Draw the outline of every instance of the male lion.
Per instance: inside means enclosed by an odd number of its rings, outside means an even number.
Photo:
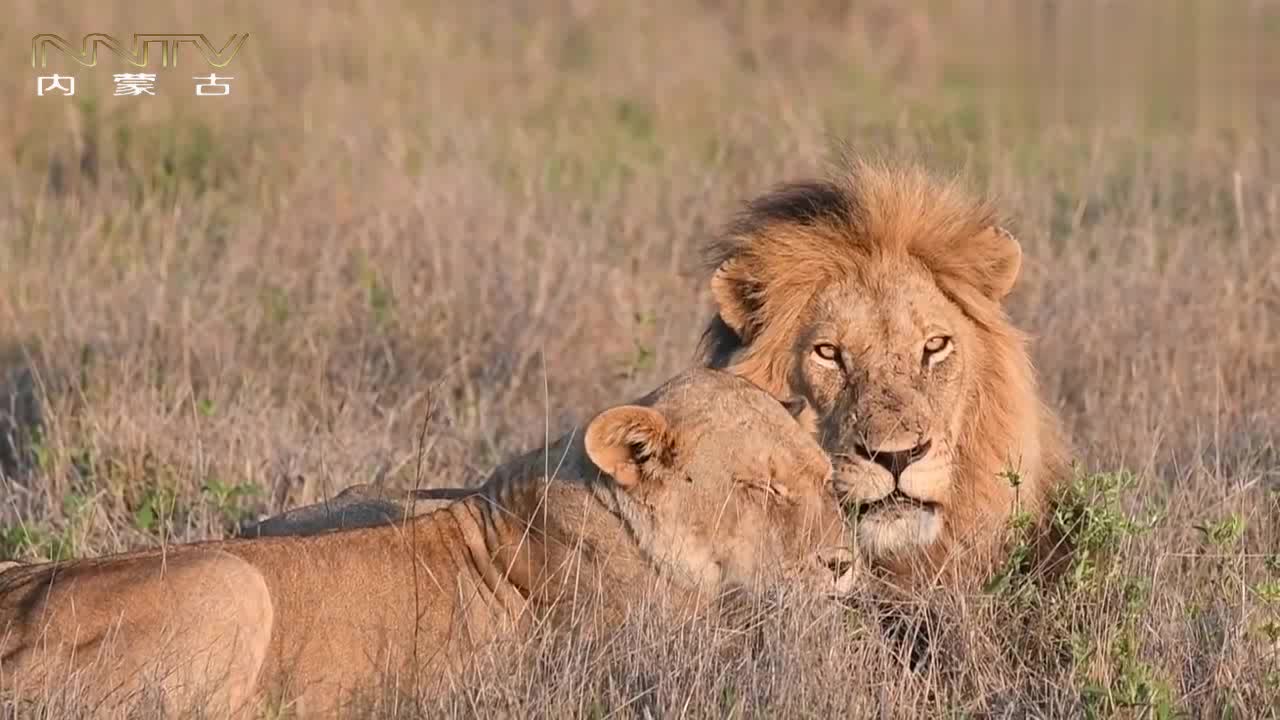
[[[295,710],[309,714],[335,713],[345,693],[389,675],[403,687],[454,676],[488,643],[518,637],[543,621],[562,628],[575,618],[588,630],[613,626],[647,588],[658,588],[666,609],[688,609],[724,592],[783,582],[817,593],[848,592],[852,573],[842,514],[830,487],[830,459],[782,404],[740,377],[701,368],[683,374],[631,405],[604,410],[589,423],[554,479],[539,473],[498,483],[432,513],[394,524],[310,536],[207,542],[98,559],[20,567],[0,574],[0,677],[20,694],[41,694],[67,670],[79,671],[85,701],[118,704],[143,687],[149,676],[175,701],[248,712],[264,698],[296,697]]]
[[[828,179],[786,184],[751,202],[714,244],[711,290],[719,310],[702,339],[707,365],[728,369],[779,396],[801,396],[809,406],[801,416],[833,458],[837,486],[846,496],[860,550],[874,568],[900,588],[940,580],[961,586],[981,579],[998,557],[1007,520],[1016,507],[1043,518],[1048,494],[1068,469],[1056,417],[1040,400],[1023,333],[1012,325],[1001,305],[1020,273],[1021,249],[1016,239],[998,225],[992,206],[913,167],[889,167],[855,161],[843,174]]]

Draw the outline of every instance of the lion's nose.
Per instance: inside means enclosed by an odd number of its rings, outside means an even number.
[[[931,447],[931,439],[926,439],[914,447],[904,450],[897,451],[887,450],[873,450],[861,444],[855,444],[854,450],[858,455],[883,467],[890,472],[896,482],[904,471],[912,464],[924,458],[928,453]]]

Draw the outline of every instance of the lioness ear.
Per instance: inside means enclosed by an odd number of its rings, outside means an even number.
[[[1019,242],[1009,231],[997,225],[993,225],[982,232],[973,241],[972,249],[974,256],[981,259],[975,273],[975,284],[982,293],[993,300],[1000,302],[1011,292],[1015,284],[1021,267],[1022,253]]]
[[[737,334],[744,344],[750,344],[758,305],[754,289],[757,284],[751,278],[744,263],[740,260],[730,259],[721,264],[713,274],[710,284],[712,295],[718,307],[719,314],[724,323]]]
[[[584,445],[589,458],[603,472],[611,476],[623,488],[633,488],[643,479],[642,467],[648,460],[667,457],[674,446],[667,420],[662,414],[650,408],[637,406],[620,406],[603,411],[590,422],[584,435]]]

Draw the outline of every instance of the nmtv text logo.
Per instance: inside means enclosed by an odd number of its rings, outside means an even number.
[[[100,33],[91,33],[84,36],[79,52],[60,36],[53,34],[39,34],[32,38],[32,67],[46,67],[48,52],[50,46],[86,67],[96,67],[99,44],[104,46],[133,66],[143,68],[149,64],[149,47],[159,43],[162,67],[177,67],[178,49],[183,43],[194,45],[203,55],[208,64],[217,68],[226,67],[234,58],[250,34],[233,34],[221,49],[216,48],[203,34],[133,34],[132,50],[127,50],[111,35]]]

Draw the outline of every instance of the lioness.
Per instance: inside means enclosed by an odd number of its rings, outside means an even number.
[[[853,162],[831,178],[785,184],[749,202],[711,245],[711,293],[718,310],[703,334],[701,359],[705,364],[744,376],[779,397],[802,397],[809,405],[802,418],[835,460],[836,478],[857,529],[858,547],[878,574],[901,590],[939,581],[965,587],[981,580],[1000,557],[1002,533],[1015,506],[1043,520],[1049,493],[1069,471],[1056,415],[1041,401],[1024,334],[1009,321],[1002,304],[1018,279],[1022,256],[1018,241],[999,225],[991,203],[968,195],[956,184],[938,182],[921,168]],[[526,473],[566,451],[569,435],[550,446],[515,458],[495,470],[489,480]],[[278,521],[271,530],[285,534],[302,528]],[[337,521],[332,514],[305,529],[332,527]]]
[[[265,697],[296,697],[295,709],[309,714],[335,711],[345,692],[388,673],[404,684],[461,670],[484,644],[518,635],[546,619],[553,625],[589,617],[589,627],[610,627],[646,587],[658,587],[670,609],[687,608],[717,593],[784,581],[817,592],[850,590],[852,553],[845,541],[843,518],[830,487],[831,462],[781,402],[732,374],[702,369],[680,375],[636,403],[605,410],[591,421],[553,480],[537,473],[499,483],[437,511],[401,523],[311,536],[201,543],[103,558],[16,568],[0,575],[0,677],[21,693],[41,693],[55,674],[82,670],[87,701],[120,702],[152,678],[171,699],[245,711]]]

